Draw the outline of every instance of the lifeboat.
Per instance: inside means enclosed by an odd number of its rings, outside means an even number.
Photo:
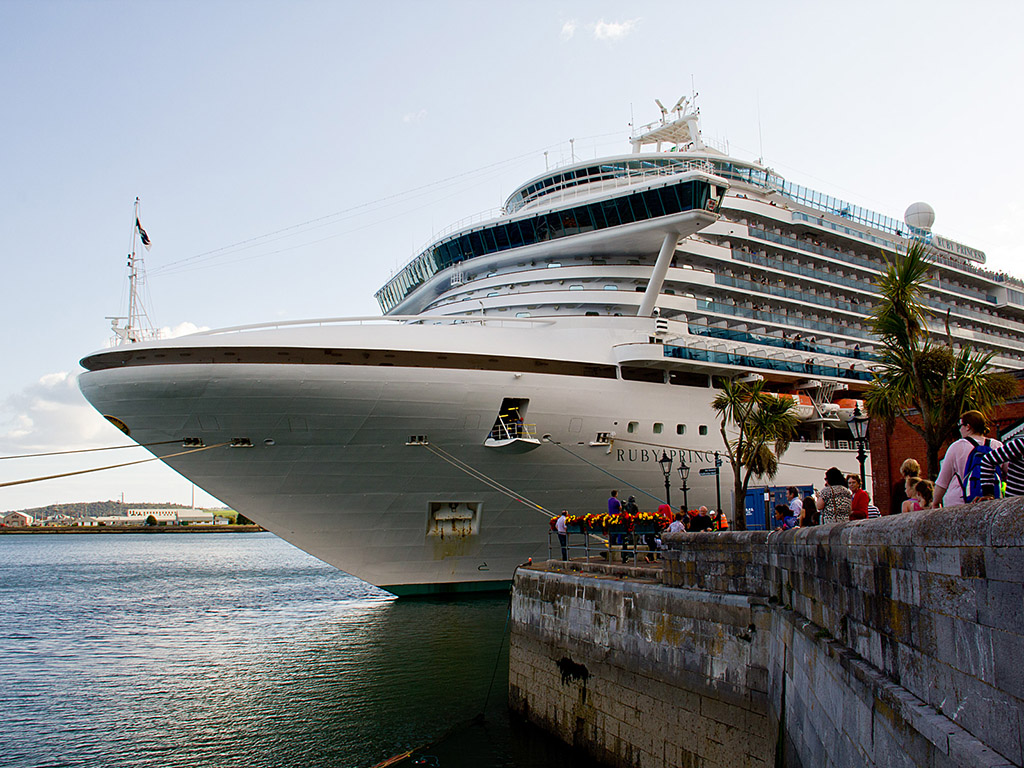
[[[812,400],[809,396],[804,394],[784,393],[767,393],[783,401],[791,402],[795,404],[794,413],[799,420],[806,420],[812,418],[815,412]]]
[[[844,398],[836,401],[838,408],[837,414],[839,419],[844,422],[849,422],[854,415],[855,409],[859,409],[861,415],[867,416],[865,404],[863,400],[857,399]]]

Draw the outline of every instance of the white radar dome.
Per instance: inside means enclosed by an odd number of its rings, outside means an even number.
[[[935,219],[935,213],[933,208],[929,204],[922,202],[916,202],[909,206],[906,210],[904,218],[906,224],[913,229],[927,231],[931,229]]]

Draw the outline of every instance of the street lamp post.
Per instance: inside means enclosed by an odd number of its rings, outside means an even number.
[[[666,503],[671,506],[670,497],[670,483],[669,479],[673,461],[671,457],[663,450],[662,456],[658,461],[663,472],[666,494]]]
[[[866,489],[866,484],[865,461],[867,457],[865,446],[867,442],[869,419],[867,415],[861,413],[859,406],[855,406],[854,414],[849,422],[849,427],[857,445],[857,456],[860,467],[860,477],[861,487]]]
[[[681,458],[681,464],[678,470],[680,476],[683,484],[681,488],[684,500],[683,505],[685,509],[689,510],[687,497],[688,487],[687,483],[690,467],[685,462],[685,460]]]

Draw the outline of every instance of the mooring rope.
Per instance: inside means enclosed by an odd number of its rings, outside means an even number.
[[[550,517],[554,516],[551,511],[529,499],[524,495],[518,493],[446,451],[429,443],[421,443],[430,451],[459,470],[484,483],[493,489],[530,508],[542,512]]]
[[[559,442],[548,438],[548,442],[560,448],[581,461],[589,465],[612,478],[618,483],[633,489],[653,499],[661,505],[662,499],[630,483],[622,478],[575,453],[564,446]]]
[[[61,478],[135,465],[148,462],[167,459],[229,445],[228,441],[218,444],[201,447],[159,457],[154,457],[118,464],[39,477],[0,483],[1,488]]]
[[[0,460],[30,458],[85,453],[143,447],[156,446],[177,443],[181,443],[180,439],[176,440],[168,440],[151,443],[126,445],[84,449],[78,449],[62,451],[46,452],[17,455],[4,456],[0,456]]]

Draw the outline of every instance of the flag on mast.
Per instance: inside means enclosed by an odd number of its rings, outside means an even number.
[[[136,226],[142,243],[148,251],[151,247],[151,241],[147,233],[142,227],[138,217],[136,217]]]

